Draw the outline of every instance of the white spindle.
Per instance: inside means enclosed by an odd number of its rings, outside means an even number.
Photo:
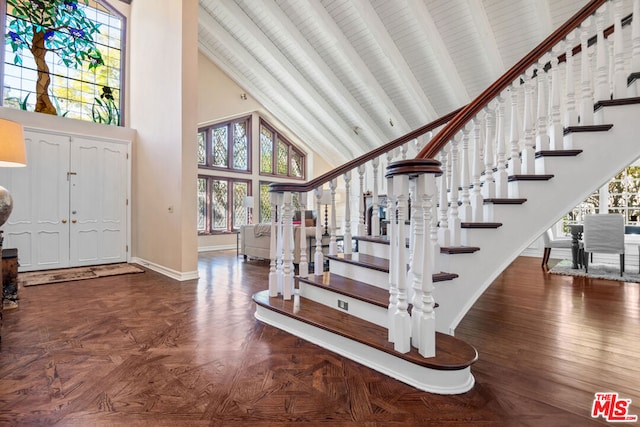
[[[535,135],[533,111],[533,98],[535,87],[535,82],[533,82],[533,70],[529,69],[525,74],[524,79],[525,82],[524,87],[525,96],[524,101],[524,117],[523,121],[524,143],[522,154],[522,174],[535,174]]]
[[[547,74],[544,70],[545,60],[543,58],[538,64],[537,75],[536,79],[537,83],[537,101],[536,124],[537,128],[536,141],[536,151],[549,150],[549,137],[547,133],[549,124],[548,121],[548,97]],[[546,59],[546,55],[542,57]]]
[[[550,72],[551,78],[550,103],[550,123],[548,132],[551,150],[561,150],[564,148],[563,141],[563,129],[561,121],[560,88],[559,61],[558,59],[559,49],[554,49],[550,64],[551,62],[551,68]]]
[[[483,198],[495,198],[495,181],[493,172],[494,168],[495,125],[495,117],[492,105],[488,105],[484,108],[485,114],[486,135],[484,153],[485,177],[482,189]]]
[[[322,238],[323,232],[321,218],[321,214],[320,214],[322,205],[321,204],[322,196],[324,189],[321,187],[314,190],[314,194],[316,201],[316,213],[316,231],[315,240],[314,265],[314,275],[322,275],[324,268],[324,256],[322,250]]]
[[[463,129],[461,165],[461,193],[460,198],[461,202],[459,214],[461,222],[470,222],[472,219],[472,211],[470,201],[470,191],[471,183],[470,179],[469,150],[469,125],[466,125]]]
[[[426,241],[430,240],[425,235],[428,229],[429,223],[426,219],[425,206],[426,200],[424,179],[426,175],[422,174],[413,179],[413,186],[414,190],[412,200],[412,224],[416,224],[413,228],[413,247],[411,264],[413,297],[412,302],[413,306],[411,314],[412,325],[411,326],[411,343],[413,347],[418,348],[420,336],[420,325],[422,321],[423,294],[422,287],[424,265],[428,256],[425,252]]]
[[[381,158],[377,157],[372,160],[373,176],[373,185],[372,204],[371,227],[371,235],[377,238],[380,234],[379,201],[379,191],[378,187],[379,173],[379,167],[380,159]]]
[[[292,297],[294,282],[294,273],[292,255],[293,229],[292,214],[292,193],[286,191],[283,195],[283,209],[282,216],[283,232],[282,237],[283,247],[283,290],[282,288],[283,299],[288,300]]]
[[[495,175],[496,191],[496,197],[500,198],[504,198],[508,197],[508,183],[507,164],[505,140],[505,112],[504,99],[502,95],[497,97],[498,103],[496,111],[497,115],[496,149],[497,171]]]
[[[518,92],[520,91],[520,87],[519,83],[513,82],[510,93],[511,97],[510,124],[510,135],[509,140],[510,144],[509,175],[519,175],[521,171],[520,144],[520,129],[518,115],[519,115],[518,104]]]
[[[579,116],[576,106],[576,98],[574,74],[573,40],[575,39],[575,31],[573,31],[566,37],[565,52],[566,63],[565,68],[565,94],[566,102],[565,107],[564,126],[567,127],[578,125],[578,120]]]
[[[271,213],[270,218],[270,249],[269,247],[270,257],[269,282],[269,293],[270,297],[276,297],[278,294],[278,276],[276,271],[277,255],[277,233],[276,222],[277,200],[278,198],[277,193],[269,193]]]
[[[482,141],[482,134],[483,120],[477,115],[473,120],[474,124],[473,133],[474,152],[472,159],[472,173],[473,187],[471,193],[470,201],[472,209],[472,222],[483,222],[483,198],[481,192],[481,179],[480,179],[482,168],[481,154],[480,156]]]
[[[593,106],[594,106],[591,76],[591,61],[588,46],[589,33],[588,31],[591,19],[589,16],[581,25],[581,33],[580,37],[581,41],[581,72],[580,76],[581,82],[581,92],[579,112],[581,125],[592,125],[594,117]]]
[[[608,42],[604,35],[605,23],[608,13],[605,15],[608,11],[606,2],[597,12],[596,25],[597,33],[596,56],[595,84],[594,95],[595,101],[605,100],[610,98],[609,72],[608,49]]]
[[[625,73],[624,60],[624,45],[622,27],[622,1],[618,0],[614,2],[614,56],[613,60],[614,64],[613,87],[613,99],[619,99],[627,96],[627,74]],[[640,19],[640,15],[633,14],[633,20]]]
[[[397,309],[398,301],[397,274],[395,269],[398,269],[397,252],[394,248],[394,243],[397,239],[396,212],[396,199],[394,194],[393,181],[393,177],[387,177],[387,217],[388,221],[387,232],[390,244],[389,253],[389,303],[387,312],[388,318],[388,342],[395,342],[395,326],[394,315]]]
[[[422,305],[420,324],[416,333],[419,334],[419,353],[424,357],[431,357],[435,356],[435,302],[433,296],[433,279],[432,275],[436,272],[435,265],[436,257],[439,252],[439,248],[434,244],[434,240],[424,238],[424,262],[422,268],[422,281],[421,285],[422,289]],[[431,206],[435,191],[435,178],[433,174],[424,174],[424,219],[425,225],[433,221],[431,214],[432,210]]]
[[[350,209],[351,202],[350,197],[351,175],[351,171],[347,171],[343,176],[345,183],[345,212],[344,225],[343,248],[343,253],[346,255],[350,255],[352,252],[352,244],[351,221],[351,207]]]
[[[334,179],[329,182],[329,187],[331,194],[331,212],[330,233],[329,254],[334,256],[338,254],[337,247],[337,238],[336,231],[337,226],[336,211],[336,197],[337,181],[338,180]]]
[[[396,260],[397,268],[395,269],[397,288],[397,306],[394,315],[394,349],[402,354],[410,351],[411,321],[408,311],[407,286],[407,273],[406,268],[407,264],[406,253],[406,238],[405,225],[408,188],[408,176],[403,174],[393,176],[394,193],[397,203],[397,222],[394,224],[396,228],[396,236],[394,246],[397,256]]]
[[[308,267],[307,248],[306,216],[307,193],[299,193],[300,206],[301,216],[301,223],[299,228],[300,238],[299,240],[300,248],[294,248],[299,251],[299,262],[298,273],[300,277],[307,278],[309,275]]]
[[[632,19],[631,40],[632,47],[631,52],[631,73],[636,74],[635,79],[632,84],[628,88],[628,97],[635,97],[640,96],[640,79],[637,74],[640,73],[640,18]],[[640,0],[634,0],[633,5],[633,17],[640,17]]]
[[[461,222],[459,215],[459,181],[460,177],[459,158],[459,142],[461,135],[459,132],[452,140],[450,145],[451,149],[450,153],[451,161],[449,166],[451,174],[450,182],[448,218],[448,226],[450,235],[449,242],[450,246],[460,246]]]
[[[362,236],[366,235],[365,214],[365,207],[364,194],[365,190],[364,183],[364,178],[366,169],[365,165],[361,165],[356,169],[358,170],[359,182],[358,207],[359,205],[358,214],[358,226],[356,232],[358,236]]]
[[[448,150],[446,146],[440,151],[440,158],[443,173],[438,180],[439,182],[439,212],[438,219],[439,217],[438,240],[440,247],[446,247],[450,246],[450,234],[448,224],[448,190],[447,175],[448,161],[447,163]]]

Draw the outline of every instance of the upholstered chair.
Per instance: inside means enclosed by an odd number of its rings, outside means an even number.
[[[584,216],[584,232],[583,236],[584,248],[583,262],[585,266],[585,271],[588,273],[589,255],[595,253],[619,254],[620,260],[620,274],[622,277],[624,270],[625,256],[624,233],[625,235],[624,219],[622,215],[618,214],[596,214]]]

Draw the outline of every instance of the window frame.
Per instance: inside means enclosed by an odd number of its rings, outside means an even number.
[[[198,168],[203,169],[234,172],[235,173],[252,174],[252,116],[248,115],[234,119],[205,126],[198,128],[198,142],[201,134],[204,133],[205,153],[205,163],[198,162]],[[232,148],[230,151],[229,147],[233,147],[234,137],[234,132],[235,124],[246,122],[247,156],[247,169],[238,169],[233,167],[234,161],[234,153]],[[213,165],[213,130],[227,126],[227,157],[226,166]]]
[[[258,154],[260,158],[259,167],[259,175],[266,177],[288,178],[289,179],[304,181],[306,179],[307,165],[307,154],[285,137],[277,129],[262,118],[260,118],[258,135],[262,135],[261,130],[263,126],[271,132],[273,136],[272,141],[273,143],[271,157],[271,173],[262,171],[262,141],[258,142],[259,147]],[[278,142],[284,143],[287,147],[287,174],[278,173]],[[302,169],[301,176],[296,176],[291,174],[292,164],[292,158],[294,153],[300,156]]]
[[[219,235],[237,233],[240,226],[248,224],[245,214],[245,222],[236,228],[233,220],[235,216],[235,206],[233,202],[233,183],[245,183],[247,187],[247,192],[246,196],[252,196],[252,179],[212,175],[198,174],[198,180],[203,179],[206,181],[205,186],[205,230],[198,229],[198,235]],[[226,217],[227,227],[225,230],[217,229],[213,229],[212,181],[227,181],[227,202]]]

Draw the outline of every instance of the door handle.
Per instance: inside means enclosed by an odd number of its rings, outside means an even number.
[[[67,222],[67,219],[62,219],[61,223],[62,222],[64,224],[68,223]]]
[[[73,223],[75,224],[77,221],[76,219],[73,219],[72,222]]]

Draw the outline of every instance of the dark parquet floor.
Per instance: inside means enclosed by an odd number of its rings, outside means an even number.
[[[232,251],[201,254],[199,264],[200,280],[176,282],[150,270],[144,273],[20,289],[20,308],[5,312],[0,359],[0,426],[277,426],[293,423],[303,426],[429,426],[433,425],[560,426],[603,425],[606,421],[589,417],[595,391],[614,391],[632,400],[631,413],[640,415],[640,298],[637,284],[554,276],[541,271],[539,258],[518,258],[478,301],[458,327],[457,336],[477,347],[480,359],[472,368],[477,382],[473,390],[460,396],[441,396],[422,392],[293,336],[255,321],[251,293],[265,288],[268,264],[260,261],[245,262]]]

